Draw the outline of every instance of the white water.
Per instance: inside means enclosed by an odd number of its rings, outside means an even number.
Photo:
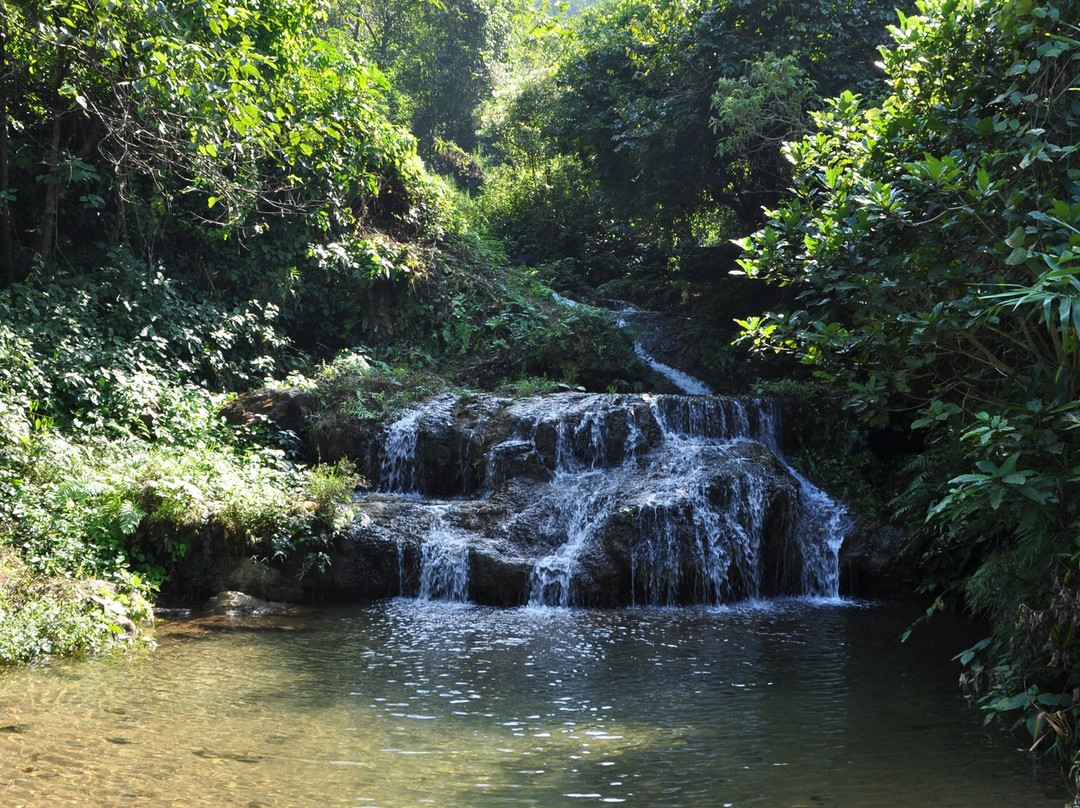
[[[537,562],[531,572],[529,603],[534,605],[567,606],[573,605],[572,583],[579,556],[602,522],[603,515],[610,512],[615,503],[615,493],[608,484],[611,473],[604,469],[607,457],[601,406],[586,409],[576,426],[566,421],[560,421],[557,428],[555,483],[553,493],[556,501],[544,526],[546,532],[565,535],[565,540],[556,551]],[[641,434],[631,412],[627,410],[628,439],[624,447],[626,462],[633,462]]]
[[[799,540],[804,549],[803,591],[806,595],[828,599],[839,599],[839,566],[838,559],[850,518],[846,508],[789,467],[801,484],[802,508],[799,533]]]
[[[562,394],[507,403],[498,415],[516,426],[483,455],[483,499],[524,473],[538,479],[520,513],[511,512],[496,530],[501,536],[529,537],[534,557],[528,583],[528,603],[547,606],[579,606],[592,604],[598,587],[621,587],[620,602],[661,607],[695,603],[713,605],[776,595],[837,599],[839,591],[838,553],[848,519],[844,508],[790,467],[781,455],[777,406],[768,401],[707,396],[619,396]],[[418,502],[415,506],[433,514],[432,528],[419,537],[420,598],[463,601],[468,598],[470,544],[481,536],[456,525],[469,523],[455,514],[459,504]],[[417,447],[422,425],[451,412],[445,399],[406,413],[387,428],[380,469],[384,489],[414,494],[418,489],[422,456]],[[626,563],[629,577],[611,579],[612,564]]]
[[[647,352],[640,340],[636,340],[634,344],[635,353],[639,359],[648,365],[656,372],[667,379],[683,394],[695,396],[705,396],[714,394],[712,388],[703,381],[679,369],[661,362]],[[629,303],[623,303],[618,311],[622,312],[616,321],[616,327],[625,328],[630,324],[624,315],[645,314],[643,310]]]
[[[444,520],[445,507],[435,508],[435,520],[421,547],[421,563],[419,600],[443,600],[463,603],[468,600],[469,567],[468,562],[468,534],[451,528]]]
[[[620,507],[633,512],[632,536],[628,541],[632,582],[632,603],[665,607],[688,601],[715,604],[759,596],[763,590],[762,557],[767,530],[778,527],[766,525],[768,480],[755,470],[731,478],[717,505],[715,483],[708,473],[719,456],[742,464],[748,443],[776,453],[779,442],[777,415],[769,401],[658,396],[646,398],[663,433],[663,443],[654,453],[663,472],[651,478],[651,491],[631,503],[622,498],[623,471],[638,464],[638,456],[629,452],[621,467],[586,475],[563,462],[557,481],[562,494],[554,518],[561,519],[566,542],[534,567],[530,604],[560,606],[575,605],[572,583],[579,558],[603,523],[602,516]],[[773,554],[798,556],[791,560],[801,594],[825,598],[838,598],[838,551],[843,539],[844,509],[777,457],[797,482],[799,501],[792,524],[781,526],[787,537]],[[583,418],[574,434],[588,433],[600,456],[602,441],[595,418]],[[782,560],[770,586],[783,591],[796,586]]]
[[[552,509],[551,518],[545,526],[546,532],[557,532],[565,534],[566,540],[555,552],[536,562],[531,574],[529,603],[533,605],[564,606],[576,605],[572,588],[579,557],[602,522],[602,516],[612,510],[616,494],[603,481],[604,471],[590,471],[575,475],[563,477],[556,507]]]
[[[713,395],[713,389],[704,382],[684,372],[657,360],[645,351],[640,342],[634,345],[635,352],[640,359],[647,364],[655,371],[669,380],[678,389],[685,394],[697,396]]]
[[[458,398],[452,395],[443,395],[405,410],[396,419],[385,426],[379,453],[377,467],[370,472],[381,490],[403,493],[419,493],[424,482],[421,464],[420,442],[422,434],[439,429],[450,421],[453,408]]]
[[[653,370],[670,381],[682,394],[697,396],[714,395],[713,389],[703,381],[685,372],[665,363],[661,362],[647,352],[640,341],[635,341],[634,350],[639,359],[650,366]],[[622,303],[619,310],[623,313],[616,319],[616,327],[624,328],[629,324],[624,314],[644,314],[643,310],[629,303]],[[556,292],[552,292],[552,299],[557,303],[574,309],[580,305],[577,301],[565,297]]]
[[[419,430],[419,420],[425,409],[421,406],[408,410],[396,420],[388,425],[382,445],[382,455],[380,469],[382,484],[385,490],[409,493],[417,490],[416,455]]]

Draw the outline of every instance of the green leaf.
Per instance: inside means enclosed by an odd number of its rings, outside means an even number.
[[[1006,258],[1005,261],[1006,265],[1014,266],[1022,264],[1028,260],[1029,256],[1029,251],[1022,247],[1015,247]]]
[[[1013,473],[1020,457],[1020,453],[1016,452],[1009,456],[1002,465],[997,473],[1001,476],[1005,476]]]
[[[1031,700],[1027,692],[1022,692],[1011,697],[1000,699],[992,704],[992,708],[997,711],[1006,712],[1028,706]]]

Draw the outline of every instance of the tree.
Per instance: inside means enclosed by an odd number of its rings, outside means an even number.
[[[1012,698],[1030,687],[1070,693],[1080,682],[1065,660],[1077,658],[1073,629],[1078,616],[1062,618],[1035,643],[1023,614],[1044,613],[1072,599],[1080,522],[1080,222],[1080,42],[1074,5],[1050,0],[1002,4],[985,0],[919,0],[920,16],[901,16],[882,55],[891,93],[879,107],[868,107],[846,92],[815,115],[817,131],[787,149],[796,169],[793,195],[768,215],[767,227],[743,242],[747,274],[787,286],[794,296],[793,308],[744,321],[747,337],[763,348],[794,352],[826,381],[847,389],[852,405],[872,423],[900,420],[925,433],[939,474],[924,475],[899,503],[910,512],[925,502],[927,518],[911,551],[921,553],[932,589],[953,588],[996,619],[999,632],[992,685],[997,709],[1061,709],[1062,726],[1075,724],[1079,708],[1068,699]]]
[[[238,0],[103,3],[63,0],[27,4],[5,1],[0,6],[5,71],[0,78],[0,200],[7,204],[0,219],[5,239],[15,237],[22,247],[4,272],[9,282],[36,264],[52,272],[61,238],[70,249],[93,250],[97,244],[125,245],[151,259],[165,240],[171,240],[181,266],[186,254],[198,266],[204,244],[224,239],[273,239],[302,256],[310,240],[352,232],[360,219],[404,221],[412,205],[410,185],[421,176],[413,139],[388,121],[384,102],[387,84],[379,72],[317,36],[314,26],[322,13],[315,0],[290,0],[270,6]],[[21,237],[35,233],[36,249]],[[17,193],[20,203],[14,211],[9,203]],[[18,149],[7,145],[17,135]]]
[[[511,19],[519,4],[502,0],[396,0],[386,3],[369,0],[343,0],[335,4],[334,23],[350,32],[360,43],[360,50],[388,76],[397,94],[396,117],[415,134],[426,157],[434,155],[436,140],[448,141],[469,152],[477,147],[478,109],[491,94],[494,67],[505,58],[509,40]]]
[[[744,194],[763,200],[779,201],[779,191],[789,183],[791,166],[782,153],[782,144],[808,133],[810,120],[809,112],[817,103],[818,95],[814,82],[808,77],[795,55],[790,53],[782,57],[768,51],[759,58],[747,60],[745,73],[737,78],[720,78],[712,100],[713,115],[709,124],[717,137],[717,159],[743,166]]]
[[[781,2],[670,2],[666,0],[627,0],[586,13],[578,30],[579,47],[557,72],[562,111],[552,126],[567,150],[577,153],[596,174],[610,208],[648,217],[663,228],[679,230],[701,207],[728,207],[747,228],[761,223],[761,205],[776,202],[788,178],[776,173],[776,160],[745,160],[741,150],[723,146],[733,135],[731,112],[724,113],[724,100],[746,81],[761,85],[762,77],[785,88],[784,104],[789,108],[810,109],[816,96],[806,90],[815,83],[820,93],[832,94],[846,87],[871,87],[877,76],[869,55],[884,38],[886,21],[893,15],[893,4],[872,0]],[[782,131],[762,133],[775,155]],[[782,61],[770,55],[779,51],[789,55]]]

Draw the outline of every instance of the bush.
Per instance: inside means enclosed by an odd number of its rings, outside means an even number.
[[[49,577],[35,571],[12,551],[0,546],[0,665],[31,661],[44,656],[70,656],[131,647],[147,640],[139,634],[138,625],[152,621],[148,597],[151,589],[137,576],[118,574],[111,581]]]

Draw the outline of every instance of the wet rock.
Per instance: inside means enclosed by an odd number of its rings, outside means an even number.
[[[331,561],[336,591],[346,590],[369,597],[418,592],[424,543],[468,535],[469,599],[493,605],[517,605],[528,601],[538,565],[551,568],[550,592],[568,592],[566,600],[578,605],[611,606],[633,603],[667,605],[734,600],[751,596],[800,593],[803,575],[798,537],[799,483],[769,449],[753,440],[701,444],[676,435],[665,442],[647,398],[566,394],[499,406],[493,414],[497,423],[485,439],[487,492],[479,497],[436,502],[382,493],[361,499],[363,514],[351,530],[345,557]],[[731,416],[704,405],[667,414],[688,432],[704,427],[722,435]]]
[[[192,609],[184,607],[155,607],[153,611],[156,619],[186,619],[192,617],[194,613]]]
[[[907,542],[906,534],[898,528],[880,524],[864,516],[857,516],[839,553],[841,592],[856,597],[880,597],[912,591],[916,578],[915,561],[902,553]]]
[[[551,481],[553,472],[544,462],[533,441],[529,440],[509,440],[492,447],[486,458],[485,484],[493,488],[497,488],[516,478],[524,476],[543,481]]]
[[[347,530],[336,536],[327,551],[331,563],[324,569],[311,571],[302,581],[307,600],[338,602],[351,602],[399,596],[415,596],[419,588],[418,568],[419,548],[417,537],[427,532],[432,522],[432,515],[416,508],[415,503],[397,495],[375,494],[367,498],[364,510]]]
[[[139,633],[139,628],[135,621],[125,615],[117,614],[111,616],[112,623],[115,627],[120,629],[127,636],[134,636]]]
[[[312,425],[309,435],[309,453],[312,458],[327,463],[335,463],[344,458],[352,460],[364,475],[369,475],[374,462],[373,458],[376,450],[379,424],[376,419],[363,419],[341,413],[326,412]]]
[[[479,604],[504,607],[520,606],[528,603],[530,574],[533,566],[529,560],[518,555],[509,546],[480,542],[469,549],[469,600]]]
[[[241,592],[227,591],[214,596],[205,604],[203,611],[208,614],[215,615],[242,616],[267,616],[282,613],[288,608],[288,604],[276,602],[269,602]]]
[[[327,546],[328,567],[305,572],[300,593],[289,576],[303,569],[301,551],[283,566],[285,575],[246,559],[235,559],[218,587],[279,600],[352,601],[420,594],[425,558],[468,565],[468,597],[475,602],[509,607],[527,602],[534,587],[561,602],[600,606],[726,602],[750,597],[799,594],[818,571],[804,559],[824,546],[825,523],[808,525],[807,510],[815,505],[810,489],[776,453],[776,408],[753,400],[706,397],[589,394],[571,391],[517,400],[481,395],[459,397],[444,395],[381,422],[338,416],[322,420],[312,433],[324,460],[350,456],[380,490],[357,499],[359,516]]]

